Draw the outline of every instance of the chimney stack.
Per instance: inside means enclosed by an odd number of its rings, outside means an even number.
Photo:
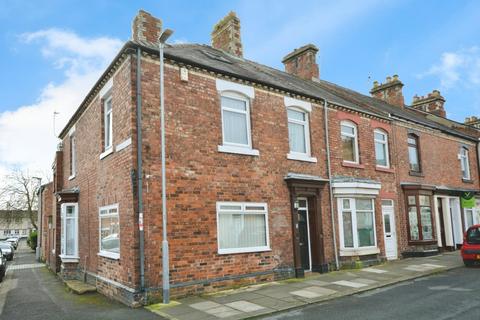
[[[379,83],[378,81],[374,81],[373,85],[374,85],[370,92],[372,96],[376,98],[384,101],[395,106],[404,107],[404,98],[403,94],[402,89],[404,85],[399,79],[398,75],[394,75],[393,77],[387,76],[385,83]]]
[[[140,10],[136,16],[133,21],[132,26],[132,40],[136,42],[145,44],[151,46],[158,47],[159,43],[159,37],[161,33],[162,29],[162,21],[144,10]]]
[[[231,11],[230,13],[217,23],[214,27],[211,35],[212,47],[226,52],[232,55],[239,57],[243,57],[243,51],[241,39],[240,34],[240,21],[235,12]]]
[[[420,97],[417,95],[414,96],[411,106],[414,109],[420,110],[434,114],[442,117],[446,117],[446,112],[444,108],[445,100],[443,96],[441,96],[440,91],[434,90],[426,96],[422,96]]]
[[[479,118],[475,116],[470,116],[472,117],[466,117],[465,120],[464,124],[470,126],[477,128],[480,128],[480,118]]]
[[[285,67],[286,72],[307,80],[319,79],[319,67],[316,61],[316,55],[319,50],[314,44],[308,44],[295,50],[284,57],[282,61]]]

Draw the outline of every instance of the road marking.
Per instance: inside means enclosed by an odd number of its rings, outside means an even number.
[[[354,282],[352,281],[342,280],[340,281],[332,282],[333,284],[337,284],[337,285],[350,287],[355,288],[360,288],[368,285],[366,285],[366,284]]]

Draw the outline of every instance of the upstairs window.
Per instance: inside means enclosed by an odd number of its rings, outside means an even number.
[[[228,145],[251,149],[250,115],[250,111],[249,100],[241,95],[231,92],[223,93],[221,97],[222,123],[223,141],[223,145]]]
[[[460,157],[462,175],[462,179],[466,180],[470,180],[470,174],[469,159],[469,155],[468,150],[466,147],[462,147],[460,150],[459,159]]]
[[[74,134],[71,134],[69,138],[70,146],[70,150],[69,148],[70,154],[70,177],[68,178],[72,179],[76,174],[76,138]]]
[[[103,105],[104,111],[104,150],[108,150],[112,148],[113,137],[112,118],[112,98],[113,97],[109,96],[104,100],[104,107]]]
[[[417,136],[413,134],[409,134],[408,137],[408,149],[409,159],[410,171],[418,173],[421,172],[421,167],[420,163],[419,150],[418,136]]]
[[[342,153],[343,157],[343,161],[355,163],[359,163],[358,146],[357,126],[353,123],[348,121],[342,121],[341,124]]]
[[[388,139],[388,135],[384,131],[377,129],[378,130],[374,130],[374,138],[375,148],[376,164],[377,166],[387,168],[390,166],[389,161]]]
[[[288,120],[289,137],[290,153],[296,153],[305,155],[309,156],[310,154],[309,124],[308,113],[300,109],[294,108],[287,108]]]

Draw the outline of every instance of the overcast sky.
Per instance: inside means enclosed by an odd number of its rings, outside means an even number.
[[[50,169],[57,141],[55,137],[124,42],[130,38],[131,21],[141,7],[164,21],[164,25],[175,30],[172,42],[210,43],[210,33],[214,24],[231,10],[236,11],[241,21],[241,33],[246,58],[277,68],[282,69],[281,58],[294,49],[310,42],[319,47],[318,61],[322,78],[367,94],[374,80],[384,81],[387,75],[398,74],[405,85],[404,92],[406,102],[410,103],[414,94],[424,95],[438,88],[446,99],[447,116],[461,122],[466,116],[475,115],[480,116],[480,1],[379,1],[373,0],[293,1],[128,1],[90,0],[76,1],[37,1],[1,0],[0,12],[0,175],[14,167],[44,172]],[[59,112],[54,127],[53,112]]]

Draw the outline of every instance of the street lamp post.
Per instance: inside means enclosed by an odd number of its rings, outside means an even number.
[[[42,182],[41,184],[42,178],[40,177],[32,177],[33,179],[38,180],[39,183],[38,196],[37,219],[37,235],[36,256],[36,261],[40,261],[41,257],[40,250],[41,246],[41,242],[42,236],[41,237],[42,232],[41,217],[41,209],[42,205],[41,198],[41,192]]]
[[[165,133],[164,86],[164,48],[166,40],[170,37],[173,32],[171,29],[165,29],[161,34],[159,38],[160,77],[160,109],[161,115],[161,159],[162,181],[162,229],[163,233],[162,248],[162,261],[163,303],[168,305],[170,298],[169,269],[169,248],[167,236],[167,217],[166,194],[166,176],[165,153]]]

